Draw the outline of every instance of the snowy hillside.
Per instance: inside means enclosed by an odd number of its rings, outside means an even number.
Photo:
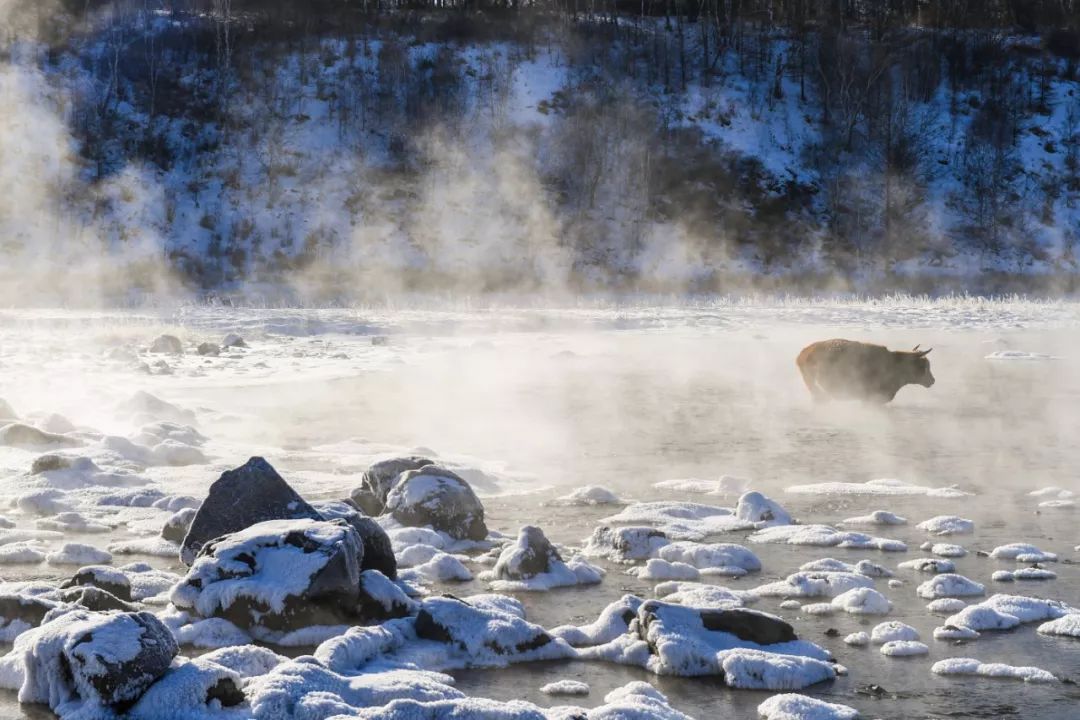
[[[219,292],[281,290],[325,300],[416,290],[610,289],[715,291],[752,287],[1072,290],[1080,232],[1080,78],[1075,57],[1054,51],[1040,34],[954,33],[907,27],[876,43],[858,27],[840,41],[819,30],[799,35],[784,27],[739,26],[734,35],[650,17],[553,19],[475,22],[468,32],[438,13],[420,20],[300,29],[254,13],[232,15],[227,2],[210,12],[118,3],[55,36],[13,29],[0,70],[0,97],[10,109],[1,128],[0,244],[11,302],[64,266],[70,281],[50,291],[67,297],[157,289],[172,284]]]

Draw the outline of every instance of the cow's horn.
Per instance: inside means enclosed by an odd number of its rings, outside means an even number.
[[[919,352],[919,355],[924,357],[928,354],[933,350],[933,348],[929,348],[929,349],[922,351]]]
[[[913,348],[912,352],[918,352],[921,345],[922,344],[918,344]]]

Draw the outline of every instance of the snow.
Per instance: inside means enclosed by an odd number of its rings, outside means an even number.
[[[1050,570],[1044,568],[1034,567],[1028,567],[1010,571],[1006,570],[996,571],[992,574],[992,580],[1000,582],[1027,581],[1050,580],[1057,578],[1057,574]]]
[[[941,675],[958,675],[1018,679],[1034,683],[1056,682],[1057,678],[1052,673],[1036,667],[1020,667],[999,663],[983,663],[978,660],[970,658],[949,658],[935,663],[931,668],[931,672]]]
[[[721,586],[685,581],[669,581],[660,583],[654,587],[654,594],[666,602],[675,603],[694,608],[714,608],[739,607],[757,602],[758,598],[753,591],[734,590]]]
[[[726,543],[703,544],[686,541],[680,541],[661,546],[656,552],[661,560],[676,563],[683,563],[697,569],[703,575],[741,576],[751,572],[761,571],[761,562],[753,552],[741,545]]]
[[[427,561],[404,570],[399,571],[399,577],[404,580],[410,581],[429,582],[468,581],[473,579],[473,574],[458,557],[441,551],[436,551]]]
[[[207,618],[188,624],[180,626],[173,631],[178,644],[206,649],[249,645],[252,641],[251,636],[228,621],[220,618]]]
[[[1034,352],[1013,350],[1002,350],[989,353],[984,359],[992,361],[1045,361],[1055,359],[1052,355]]]
[[[754,588],[753,593],[762,597],[831,597],[835,597],[852,589],[873,587],[873,580],[861,574],[842,572],[798,572],[790,575],[784,580],[770,583]]]
[[[35,564],[44,561],[46,557],[46,553],[41,545],[33,542],[26,542],[22,543],[15,543],[4,545],[0,545],[0,565],[17,564]]]
[[[932,535],[941,536],[965,534],[970,534],[974,532],[975,525],[973,521],[953,515],[940,515],[919,523],[916,527]]]
[[[985,594],[985,587],[981,584],[971,580],[961,575],[944,573],[937,575],[918,586],[915,593],[920,597],[926,599],[933,599],[947,597],[956,597],[979,596]]]
[[[1080,638],[1080,612],[1072,612],[1054,620],[1043,623],[1037,628],[1037,632],[1047,635],[1052,635],[1066,637]]]
[[[1025,563],[1042,562],[1056,562],[1058,558],[1055,553],[1046,552],[1034,545],[1023,543],[1012,543],[996,547],[990,553],[990,558],[1009,560]]]
[[[917,630],[909,625],[898,621],[888,621],[879,624],[872,629],[870,636],[870,640],[875,644],[883,644],[889,642],[912,641],[916,641],[920,640],[920,636]]]
[[[917,558],[911,560],[903,561],[898,564],[898,568],[905,569],[911,569],[922,572],[939,573],[952,573],[955,569],[955,564],[951,560],[936,558]]]
[[[751,523],[756,527],[779,525],[789,525],[793,522],[789,513],[775,501],[756,491],[744,493],[739,499],[735,511],[736,517]]]
[[[748,537],[750,542],[801,545],[863,549],[876,549],[889,552],[904,552],[908,547],[901,541],[870,536],[860,533],[841,531],[826,525],[790,525],[765,528],[754,533]]]
[[[922,642],[897,640],[884,643],[880,648],[880,654],[892,657],[905,657],[910,656],[925,655],[929,653],[929,647]]]
[[[944,597],[934,600],[927,604],[926,608],[929,613],[944,615],[950,615],[958,612],[968,605],[965,601],[955,598]]]
[[[870,637],[866,632],[861,631],[852,633],[844,637],[843,641],[848,645],[858,647],[867,646],[870,642]]]
[[[59,550],[46,554],[46,561],[53,565],[75,565],[82,566],[104,564],[112,561],[112,554],[89,545],[76,543],[65,543]]]
[[[579,626],[564,625],[551,629],[550,634],[554,637],[561,638],[574,647],[601,645],[612,641],[627,632],[630,619],[635,618],[643,600],[635,595],[625,595],[619,600],[610,604],[602,610],[596,621],[587,625]],[[732,605],[742,605],[734,597]]]
[[[857,720],[860,716],[859,712],[853,708],[844,705],[833,703],[803,695],[787,693],[775,695],[762,702],[757,709],[758,715],[765,720]]]
[[[613,528],[602,526],[595,529],[585,542],[583,552],[586,556],[605,558],[617,562],[628,564],[654,557],[657,551],[669,542],[665,536],[651,527],[619,527]]]
[[[619,504],[623,503],[616,494],[605,487],[593,485],[588,485],[577,489],[568,494],[555,499],[549,504],[569,506],[585,506]]]
[[[560,680],[545,685],[540,688],[541,692],[548,695],[576,695],[581,696],[588,695],[590,691],[589,685],[583,682],[571,680]]]
[[[853,615],[885,615],[892,609],[892,603],[881,593],[871,588],[863,587],[849,590],[833,598],[831,602],[832,606]]]
[[[682,493],[720,495],[740,495],[745,492],[751,483],[749,479],[723,475],[717,480],[683,479],[674,479],[661,481],[653,484],[653,488]]]
[[[946,619],[944,627],[978,632],[990,630],[1008,630],[1016,627],[1023,623],[1057,619],[1070,613],[1072,609],[1063,602],[1015,595],[996,594],[976,605],[970,605]]]
[[[848,525],[882,525],[889,526],[904,525],[908,523],[907,519],[888,511],[882,510],[877,510],[867,515],[848,518],[841,521],[841,524]]]
[[[660,559],[649,559],[643,567],[637,568],[633,571],[640,580],[698,580],[700,576],[698,569],[691,565],[679,562],[672,562]]]
[[[929,551],[934,554],[942,557],[953,558],[963,557],[967,555],[966,549],[959,545],[943,543],[936,543],[931,545]]]
[[[664,533],[669,539],[700,541],[711,535],[754,528],[754,523],[736,516],[731,509],[681,501],[656,501],[658,502],[636,503],[626,507],[620,513],[602,519],[600,522],[614,524],[644,524],[654,527]]]
[[[921,496],[946,499],[956,499],[972,495],[953,487],[933,487],[921,486],[894,479],[877,479],[861,483],[830,482],[790,486],[785,491],[796,494],[821,495],[870,495],[893,496]]]

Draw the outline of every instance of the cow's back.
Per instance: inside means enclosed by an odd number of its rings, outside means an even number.
[[[882,370],[890,365],[890,351],[884,346],[842,339],[832,339],[814,343],[804,348],[798,357],[797,362],[800,368],[811,374],[816,383],[825,391],[839,395],[862,395],[877,388]]]

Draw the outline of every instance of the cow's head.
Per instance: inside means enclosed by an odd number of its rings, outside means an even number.
[[[921,385],[928,388],[936,382],[931,372],[929,360],[925,357],[932,351],[932,348],[925,350],[919,350],[920,346],[916,345],[911,352],[903,353],[905,357],[905,363],[908,369],[908,382]]]

